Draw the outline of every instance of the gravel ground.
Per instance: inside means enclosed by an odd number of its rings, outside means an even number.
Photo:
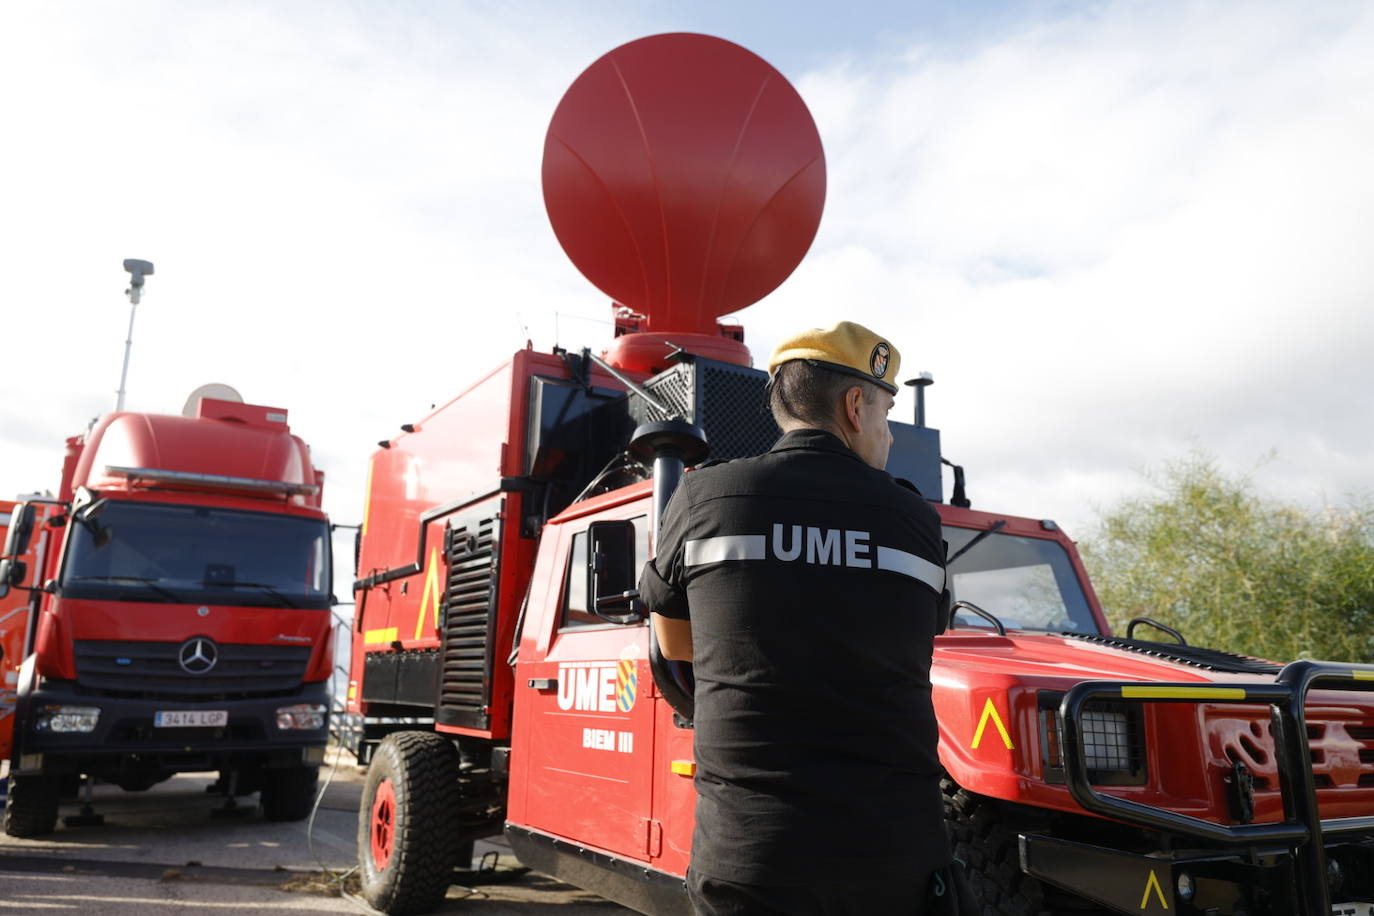
[[[224,800],[205,792],[213,774],[181,775],[141,793],[128,793],[111,786],[96,786],[93,807],[106,818],[102,826],[59,827],[53,835],[30,840],[0,836],[0,912],[68,912],[106,916],[252,912],[265,908],[295,914],[372,913],[361,901],[341,893],[339,876],[353,867],[362,774],[345,754],[318,809],[312,831],[306,823],[268,824],[254,809],[253,796],[240,800],[243,811],[233,818],[210,815]],[[543,913],[554,907],[567,914],[627,914],[631,911],[536,873],[524,872],[504,844],[479,842],[474,859],[495,865],[495,871],[477,872],[451,888],[442,912],[478,912],[486,916]],[[61,815],[78,814],[80,805],[64,804]]]

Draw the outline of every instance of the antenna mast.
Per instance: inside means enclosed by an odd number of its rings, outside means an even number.
[[[154,274],[154,265],[148,261],[136,259],[124,259],[123,268],[131,274],[130,287],[125,291],[130,300],[130,319],[125,344],[123,365],[115,408],[116,412],[123,410],[126,392],[125,388],[129,364],[136,307],[140,300],[145,278]]]

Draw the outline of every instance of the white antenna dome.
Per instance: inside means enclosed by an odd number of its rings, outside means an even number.
[[[182,416],[194,418],[198,415],[200,399],[207,398],[240,403],[245,403],[242,395],[235,389],[229,385],[218,383],[207,383],[196,388],[188,397],[182,409]]]

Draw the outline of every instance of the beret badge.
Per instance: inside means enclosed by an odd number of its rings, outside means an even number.
[[[890,358],[890,347],[886,342],[881,341],[875,345],[870,357],[870,370],[875,378],[883,378],[887,371]]]

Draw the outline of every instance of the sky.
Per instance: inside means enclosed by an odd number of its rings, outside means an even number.
[[[538,180],[545,128],[564,90],[599,55],[628,40],[663,31],[704,31],[741,43],[779,67],[808,102],[825,146],[829,180],[825,215],[811,251],[787,283],[738,316],[758,363],[790,332],[847,318],[876,327],[902,350],[904,375],[929,370],[928,422],[942,430],[944,454],[966,468],[974,507],[1058,521],[1072,534],[1087,534],[1100,509],[1141,488],[1140,470],[1202,448],[1275,495],[1316,507],[1371,489],[1374,437],[1369,351],[1374,335],[1374,4],[1237,2],[845,3],[268,2],[15,0],[6,5],[6,52],[0,56],[0,248],[5,373],[0,373],[0,497],[57,487],[63,442],[114,406],[129,315],[124,258],[154,261],[134,330],[127,407],[174,413],[201,383],[230,383],[249,401],[284,407],[328,476],[325,506],[339,523],[360,520],[367,455],[383,440],[525,345],[602,348],[610,337],[610,304],[563,256],[544,213]],[[908,420],[913,408],[905,390],[893,415]]]

